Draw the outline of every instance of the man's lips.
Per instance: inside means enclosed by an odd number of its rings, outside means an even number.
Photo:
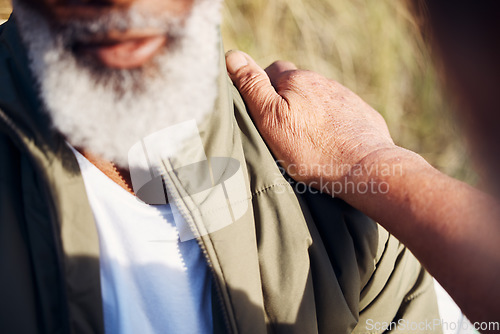
[[[168,38],[166,34],[156,34],[152,35],[138,34],[128,34],[123,36],[115,35],[111,35],[104,38],[99,38],[93,41],[88,41],[84,43],[78,43],[75,49],[75,52],[89,55],[94,58],[105,66],[110,68],[123,69],[130,69],[140,67],[147,63],[156,55],[161,52],[167,44]]]

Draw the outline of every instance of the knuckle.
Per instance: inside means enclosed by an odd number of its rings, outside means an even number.
[[[281,87],[304,88],[315,83],[319,82],[324,78],[320,75],[314,72],[306,70],[302,70],[296,69],[298,70],[293,70],[285,72],[283,74],[278,82]]]
[[[263,85],[263,84],[267,78],[253,71],[246,71],[248,72],[241,73],[239,78],[240,86],[240,91],[244,91],[248,94],[250,94],[254,92]]]
[[[268,69],[277,71],[282,72],[290,70],[294,70],[297,69],[296,65],[293,63],[289,61],[280,60],[276,60],[278,61],[274,61],[271,65],[269,65]]]
[[[270,66],[269,64],[269,68],[274,68],[281,67],[279,66],[285,62],[281,60],[278,60],[274,61]]]

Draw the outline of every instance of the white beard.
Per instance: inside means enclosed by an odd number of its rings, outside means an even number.
[[[88,23],[76,22],[67,31],[54,31],[43,17],[14,0],[14,11],[24,43],[27,47],[31,69],[37,80],[41,99],[54,127],[63,134],[71,145],[83,148],[123,167],[127,166],[128,150],[137,142],[152,133],[188,120],[196,120],[198,124],[212,112],[217,95],[217,78],[219,71],[219,48],[220,0],[196,0],[191,13],[183,24],[171,18],[153,18],[149,15],[138,13],[132,8],[123,16],[111,16]],[[83,36],[108,29],[110,24],[123,30],[123,25],[135,27],[163,26],[177,41],[155,59],[153,67],[136,70],[98,70],[76,58],[68,47],[68,36]]]

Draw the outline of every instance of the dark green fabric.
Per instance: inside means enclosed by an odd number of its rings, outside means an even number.
[[[17,183],[15,187],[6,187],[2,181],[1,205],[11,202],[12,207],[21,212],[17,220],[5,217],[2,209],[0,224],[12,224],[25,227],[26,232],[23,244],[19,244],[29,255],[29,261],[17,259],[18,252],[1,249],[0,258],[8,258],[22,266],[29,263],[33,272],[31,277],[9,277],[9,271],[2,271],[0,287],[15,295],[27,287],[21,285],[4,283],[3,278],[15,280],[30,279],[35,293],[33,301],[19,305],[25,307],[36,306],[39,324],[38,329],[41,333],[66,332],[90,333],[103,332],[98,253],[98,239],[90,209],[76,159],[59,134],[53,131],[37,97],[34,81],[28,69],[26,54],[12,19],[3,25],[0,32],[1,56],[0,124],[3,138],[7,138],[0,146],[7,149],[0,151],[0,174]],[[2,315],[0,321],[5,322],[4,328],[11,328],[6,332],[17,333],[16,325],[24,326],[25,322],[17,323],[15,315],[23,315],[23,308],[15,308],[7,302],[7,312]],[[19,157],[19,169],[12,171],[12,158]],[[8,197],[17,194],[17,197]]]
[[[248,209],[243,216],[225,228],[198,238],[214,276],[214,327],[216,332],[257,333],[368,333],[365,326],[368,319],[381,322],[402,319],[410,321],[432,320],[439,317],[431,278],[406,248],[377,224],[342,201],[317,194],[296,194],[283,176],[247,113],[243,102],[225,73],[224,59],[221,54],[218,100],[210,117],[199,129],[207,157],[229,157],[240,162],[245,176]],[[0,263],[2,270],[0,276],[0,332],[61,333],[103,333],[102,305],[100,293],[98,237],[77,163],[61,136],[52,130],[36,96],[36,88],[12,18],[0,31]],[[181,209],[194,230],[203,230],[203,217],[211,213],[198,211],[198,204],[185,195],[189,186],[176,172],[168,173],[175,205]]]

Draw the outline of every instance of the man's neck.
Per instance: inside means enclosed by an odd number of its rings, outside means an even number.
[[[114,182],[124,189],[128,192],[135,196],[132,186],[131,180],[130,173],[127,169],[118,167],[111,162],[93,154],[81,148],[76,149],[89,161]]]

